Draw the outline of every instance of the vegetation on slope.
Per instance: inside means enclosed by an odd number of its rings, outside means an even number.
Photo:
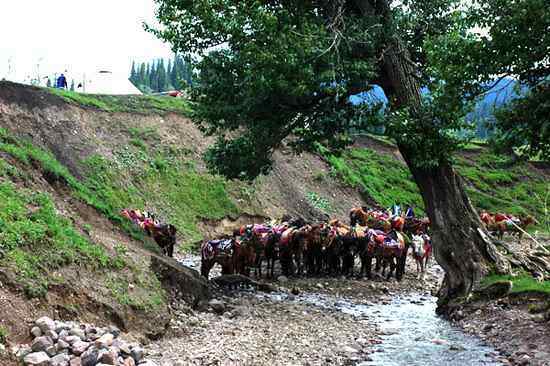
[[[172,146],[154,148],[151,140],[158,138],[153,131],[136,129],[130,132],[134,135],[130,145],[124,146],[116,151],[112,160],[96,155],[85,160],[88,171],[87,178],[84,182],[108,208],[109,212],[117,214],[120,209],[127,207],[143,209],[162,210],[164,218],[176,226],[182,233],[186,243],[193,243],[203,239],[198,229],[197,224],[199,218],[218,219],[238,213],[238,209],[229,197],[226,188],[226,181],[220,177],[197,173],[193,161],[188,158],[189,150]]]
[[[544,206],[544,200],[550,187],[543,177],[533,172],[526,163],[510,163],[506,158],[496,155],[485,149],[478,149],[477,153],[459,156],[457,160],[457,170],[467,183],[467,190],[475,207],[493,212],[505,212],[517,215],[530,214],[538,218],[541,224],[537,229],[546,229]],[[331,173],[348,185],[360,189],[367,202],[373,200],[382,207],[388,207],[395,203],[412,204],[421,212],[423,211],[423,201],[406,165],[391,156],[376,152],[367,148],[351,148],[339,155],[335,155],[323,147],[319,147],[319,152],[331,167]]]
[[[149,114],[162,114],[171,112],[186,115],[190,114],[190,108],[187,102],[183,99],[163,96],[143,96],[139,95],[131,96],[101,95],[86,94],[69,91],[61,89],[48,88],[47,90],[52,93],[61,97],[66,101],[72,104],[95,108],[108,112],[125,112]]]
[[[513,283],[513,287],[510,293],[527,293],[536,292],[545,294],[550,295],[550,281],[545,281],[539,282],[530,275],[525,273],[521,273],[517,275],[491,275],[483,279],[482,285],[487,286],[498,282],[505,281],[510,281]]]

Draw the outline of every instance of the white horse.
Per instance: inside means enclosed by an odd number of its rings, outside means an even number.
[[[418,235],[412,234],[412,240],[413,256],[416,262],[417,268],[417,278],[420,279],[425,277],[425,271],[428,266],[432,250],[431,240],[427,234]]]

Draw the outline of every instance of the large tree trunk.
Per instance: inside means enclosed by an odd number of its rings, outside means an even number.
[[[453,169],[450,163],[442,163],[432,168],[421,168],[414,164],[413,156],[414,152],[405,146],[399,146],[400,151],[408,165],[419,188],[430,220],[433,233],[434,252],[437,262],[442,266],[446,273],[439,299],[440,311],[445,311],[450,301],[465,297],[478,285],[483,276],[492,271],[499,273],[509,273],[510,265],[504,256],[497,251],[494,243],[483,227],[477,213],[469,201],[460,178]],[[399,38],[395,37],[384,53],[382,68],[387,84],[385,89],[393,99],[394,107],[407,106],[413,115],[421,108],[420,84],[416,76],[418,70],[410,60],[407,48]]]

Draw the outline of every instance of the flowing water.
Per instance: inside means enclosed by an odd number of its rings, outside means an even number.
[[[371,361],[359,363],[363,366],[372,365],[382,366],[419,365],[426,366],[430,365],[445,366],[458,365],[462,366],[479,365],[502,365],[490,356],[498,354],[494,349],[484,344],[477,338],[467,335],[447,321],[437,316],[435,312],[436,304],[436,298],[429,296],[415,296],[397,297],[391,302],[387,304],[357,304],[347,300],[324,295],[309,294],[293,297],[292,301],[303,302],[329,309],[339,311],[350,314],[358,318],[367,318],[378,325],[382,334],[382,343],[375,346],[375,352],[370,355]],[[276,301],[289,301],[288,295],[282,294],[265,295]]]

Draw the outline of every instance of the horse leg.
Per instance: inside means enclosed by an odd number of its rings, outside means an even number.
[[[209,260],[204,260],[204,258],[201,262],[201,275],[207,279],[208,279],[209,275],[209,273],[214,263]]]

